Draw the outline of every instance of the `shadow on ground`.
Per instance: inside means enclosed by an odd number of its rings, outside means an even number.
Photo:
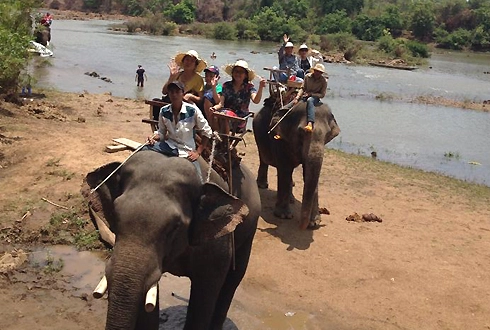
[[[183,328],[185,324],[185,320],[187,311],[187,306],[180,305],[178,306],[173,306],[160,310],[160,321],[159,330],[179,330]],[[238,327],[234,323],[234,322],[227,318],[223,326],[223,330],[238,330]]]
[[[266,222],[276,227],[264,228],[258,228],[258,230],[269,234],[280,239],[283,243],[287,245],[287,250],[290,251],[295,249],[302,250],[308,249],[313,241],[313,231],[309,230],[300,230],[298,221],[300,216],[301,202],[295,198],[293,198],[291,206],[294,215],[293,219],[281,219],[275,216],[273,212],[276,200],[276,192],[268,189],[259,189],[262,203],[262,211],[261,216],[265,222]]]

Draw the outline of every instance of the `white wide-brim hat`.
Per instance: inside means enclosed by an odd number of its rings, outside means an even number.
[[[285,45],[284,47],[286,47],[284,48],[294,47],[294,44],[293,43],[288,41]]]
[[[248,72],[248,77],[249,81],[252,81],[255,77],[256,76],[255,72],[251,69],[249,67],[247,62],[243,60],[237,60],[234,64],[230,64],[226,65],[224,70],[228,75],[232,76],[232,72],[235,66],[236,67],[240,67],[244,69]]]
[[[195,71],[199,73],[203,71],[207,66],[207,64],[204,60],[200,58],[198,53],[194,50],[190,50],[185,53],[180,53],[176,55],[174,59],[176,63],[180,67],[182,67],[182,63],[185,56],[191,56],[195,58],[198,62]]]
[[[304,50],[308,50],[308,46],[305,44],[301,44],[299,48],[299,50],[306,49]]]

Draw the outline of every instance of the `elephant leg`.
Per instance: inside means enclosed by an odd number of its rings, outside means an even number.
[[[259,188],[263,189],[267,189],[268,187],[268,165],[261,160],[260,159],[260,163],[257,176],[257,184]]]
[[[210,251],[205,255],[206,251],[200,254],[201,257],[193,263],[191,279],[191,290],[184,330],[208,330],[214,315],[215,306],[231,265],[231,242],[229,234],[218,239],[210,245],[206,245],[206,249]],[[218,251],[219,246],[227,246],[227,248],[222,248]]]
[[[251,251],[253,236],[253,234],[249,239],[240,246],[235,252],[235,269],[230,268],[225,281],[219,295],[216,305],[211,325],[209,329],[212,330],[221,330],[226,319],[227,314],[236,290],[244,276],[247,268]]]
[[[290,201],[292,193],[292,175],[294,168],[290,166],[278,166],[277,170],[278,180],[278,185],[276,206],[273,214],[280,218],[285,218],[289,219],[294,217],[290,207]]]

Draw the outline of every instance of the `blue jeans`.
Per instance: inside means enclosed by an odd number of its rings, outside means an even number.
[[[307,103],[307,123],[310,122],[314,123],[315,121],[315,106],[317,106],[321,104],[321,102],[319,98],[317,97],[312,96],[308,97],[306,101]]]

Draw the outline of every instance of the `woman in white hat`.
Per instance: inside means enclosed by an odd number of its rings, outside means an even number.
[[[303,71],[303,75],[304,77],[304,73],[309,71],[312,66],[311,57],[308,57],[308,52],[309,50],[307,45],[303,43],[299,48],[298,51],[299,54],[298,61],[300,69]]]
[[[168,90],[167,88],[171,81],[179,81],[183,83],[185,88],[184,101],[186,102],[198,104],[202,100],[204,83],[203,79],[199,73],[205,69],[207,65],[205,61],[199,57],[199,54],[194,50],[190,50],[185,53],[180,53],[176,55],[174,59],[173,58],[168,66],[170,70],[170,75],[167,81],[162,88],[162,94],[167,94]]]
[[[250,69],[247,62],[243,60],[237,60],[234,64],[230,64],[225,67],[225,72],[232,77],[232,81],[228,81],[223,84],[222,93],[220,103],[211,108],[212,111],[225,111],[229,115],[235,115],[243,118],[249,114],[250,99],[257,105],[261,100],[266,81],[261,77],[258,90],[254,86],[252,82],[256,75],[254,71]],[[245,130],[245,123],[239,127],[239,130]]]

